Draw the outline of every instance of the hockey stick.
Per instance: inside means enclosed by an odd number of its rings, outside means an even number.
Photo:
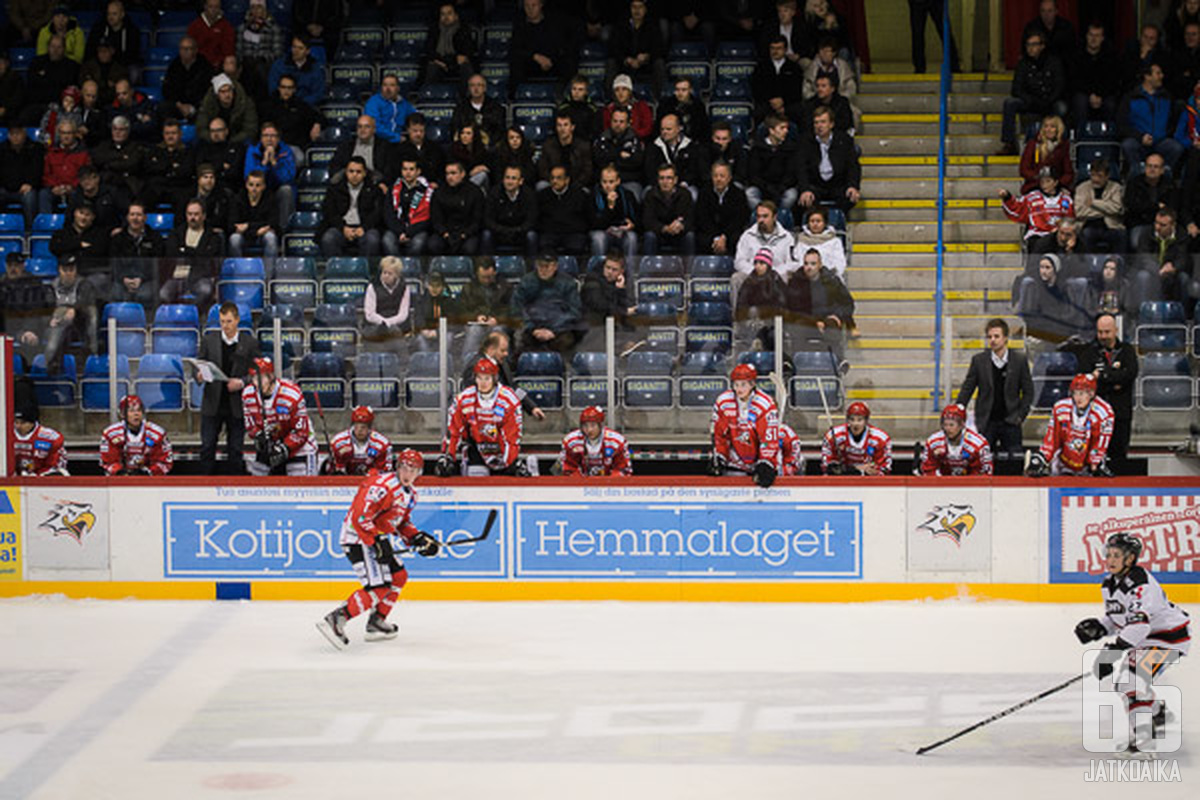
[[[330,439],[328,435],[327,425],[320,396],[320,391],[315,391],[313,395],[318,411],[318,415],[321,421],[323,434],[325,441],[327,450],[329,454],[328,458],[332,463],[333,453]]]
[[[490,510],[481,534],[477,536],[463,539],[448,541],[435,540],[440,546],[445,547],[456,546],[465,544],[478,542],[486,540],[489,536],[498,514],[498,510],[494,508]],[[399,551],[401,553],[409,553],[414,552],[410,547]]]
[[[950,742],[988,724],[998,720],[1066,688],[1088,676],[1091,672],[1084,672],[1056,686],[993,715],[958,732],[948,737],[926,746],[922,747],[916,751],[916,755],[922,755],[934,749]]]

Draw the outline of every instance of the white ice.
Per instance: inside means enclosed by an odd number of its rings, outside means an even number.
[[[1183,748],[1174,755],[1183,783],[1094,784],[1084,781],[1093,757],[1081,745],[1082,697],[1078,685],[922,757],[912,751],[1082,671],[1082,651],[1071,632],[1077,619],[1097,614],[1100,606],[953,602],[861,604],[483,603],[402,602],[396,613],[402,635],[393,641],[364,643],[361,618],[350,622],[351,647],[337,653],[313,627],[332,604],[269,602],[109,602],[26,597],[0,603],[0,798],[303,798],[364,797],[625,800],[636,798],[953,798],[960,800],[1102,797],[1195,798],[1200,766],[1196,758],[1200,680],[1188,658],[1167,675],[1183,694]]]

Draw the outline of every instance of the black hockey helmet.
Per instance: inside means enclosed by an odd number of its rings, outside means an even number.
[[[1119,532],[1110,535],[1106,541],[1106,547],[1111,548],[1117,548],[1123,551],[1125,554],[1134,556],[1135,562],[1140,557],[1143,547],[1141,540],[1132,534],[1124,532]]]

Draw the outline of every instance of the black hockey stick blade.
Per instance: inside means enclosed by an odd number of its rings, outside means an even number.
[[[991,716],[939,741],[920,748],[916,751],[916,755],[921,755],[961,737],[979,728],[998,720],[1070,686],[1088,676],[1090,672],[1084,672],[1036,695]]]
[[[486,540],[489,536],[498,514],[498,510],[494,508],[489,511],[482,533],[478,536],[469,538],[443,542],[441,544],[448,546],[454,546],[464,544],[477,542]]]

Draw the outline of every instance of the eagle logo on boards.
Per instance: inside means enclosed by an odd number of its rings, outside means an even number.
[[[82,539],[95,527],[96,519],[92,504],[70,501],[58,501],[50,512],[49,516],[38,527],[51,531],[55,536],[64,535],[73,538],[78,544],[82,545]]]
[[[974,530],[977,522],[972,505],[952,504],[936,506],[927,512],[927,518],[917,529],[929,531],[934,538],[944,537],[953,541],[957,546],[961,546],[962,541]]]

